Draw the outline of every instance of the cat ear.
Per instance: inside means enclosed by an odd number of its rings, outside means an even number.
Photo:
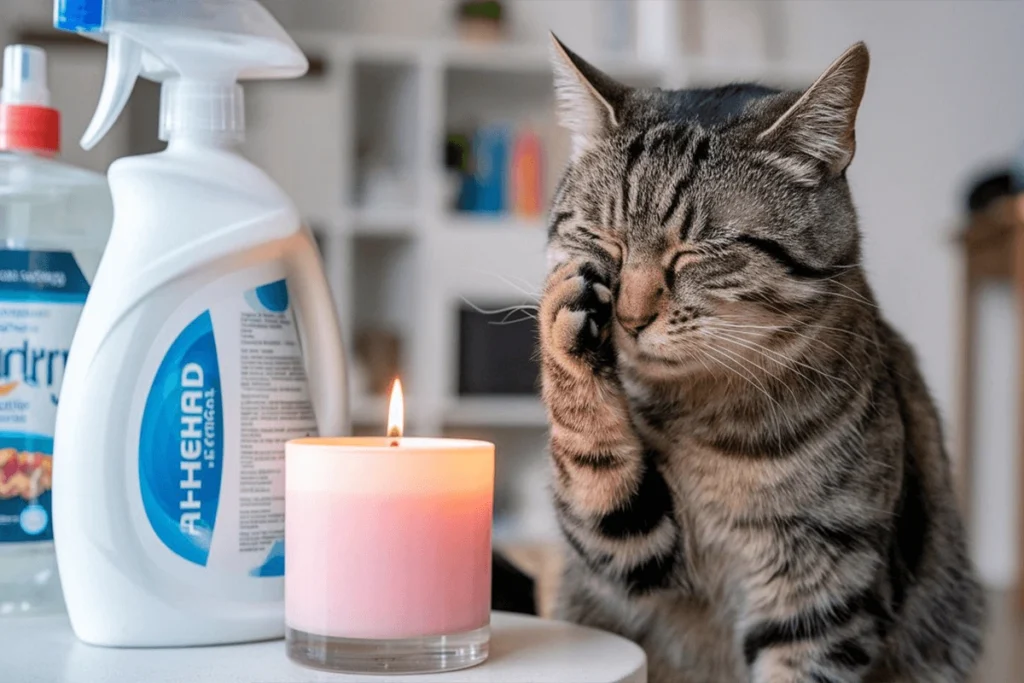
[[[869,54],[864,42],[858,42],[843,53],[805,92],[780,118],[758,136],[758,140],[770,145],[773,149],[802,162],[804,167],[823,166],[831,177],[840,174],[851,163],[855,150],[855,120],[864,93],[869,66]]]
[[[555,35],[551,32],[551,58],[554,72],[555,90],[559,123],[572,134],[572,158],[577,158],[587,146],[619,125],[621,109],[628,91],[627,87],[619,83],[591,65],[566,47]]]

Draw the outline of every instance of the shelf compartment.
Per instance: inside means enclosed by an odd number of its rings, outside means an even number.
[[[396,207],[359,207],[346,212],[343,220],[346,230],[354,236],[364,238],[394,239],[414,237],[419,229],[419,221],[416,213],[412,208]]]
[[[546,229],[546,216],[535,218],[527,218],[508,213],[462,212],[452,212],[445,215],[444,226],[448,229],[455,231],[498,231],[544,233]]]
[[[534,317],[529,311],[513,308],[520,302],[506,302],[489,308],[463,303],[458,310],[458,341],[457,388],[459,396],[464,399],[492,396],[536,399],[539,382],[539,367],[536,354],[537,327]],[[504,408],[520,408],[522,404],[497,402],[492,413],[495,418]],[[466,403],[467,408],[488,406],[486,401]],[[506,309],[512,309],[505,313],[490,313]],[[481,410],[482,414],[488,414],[488,410]]]
[[[447,429],[459,430],[489,428],[508,428],[547,429],[548,423],[546,411],[538,396],[490,396],[483,395],[451,398],[444,406],[442,420]],[[351,399],[351,419],[354,426],[371,430],[371,434],[382,435],[387,426],[388,397],[384,395],[354,394]],[[406,424],[414,426],[419,416],[416,397],[407,394],[405,398],[406,412]],[[415,429],[407,429],[407,433],[415,435]]]
[[[418,278],[415,243],[409,240],[391,237],[355,239],[351,244],[349,323],[354,341],[350,355],[353,360],[353,391],[356,396],[386,393],[394,376],[410,377],[407,364],[414,338],[413,330],[418,302],[417,293]]]
[[[464,396],[450,400],[446,406],[443,415],[444,422],[448,425],[456,427],[476,427],[483,426],[506,427],[526,427],[545,428],[548,423],[545,409],[538,396],[496,396],[478,395],[476,396]]]
[[[431,276],[440,290],[449,294],[456,302],[462,297],[468,298],[472,303],[483,306],[496,301],[508,301],[532,303],[539,299],[546,272],[546,230],[521,229],[511,222],[477,229],[470,223],[451,227],[438,225],[432,226],[430,243],[431,251],[436,256]]]
[[[419,69],[413,64],[402,62],[375,62],[356,61],[354,68],[355,145],[352,171],[354,206],[376,210],[410,209],[416,205],[416,136],[420,128],[417,119],[420,96]]]

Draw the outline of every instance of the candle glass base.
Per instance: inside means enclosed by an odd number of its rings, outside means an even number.
[[[392,674],[435,673],[469,668],[486,661],[489,651],[490,627],[485,627],[461,633],[398,639],[360,639],[325,636],[290,628],[286,630],[287,655],[291,660],[308,667],[334,672],[368,674]]]

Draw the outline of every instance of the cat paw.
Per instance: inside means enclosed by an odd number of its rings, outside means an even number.
[[[614,367],[614,350],[611,342],[610,325],[612,314],[612,294],[605,279],[592,264],[566,264],[551,274],[541,309],[541,339],[543,351],[565,366],[588,369],[596,372]]]

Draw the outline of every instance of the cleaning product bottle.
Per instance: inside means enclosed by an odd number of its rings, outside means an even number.
[[[542,163],[542,143],[538,134],[531,128],[527,127],[519,131],[513,144],[510,178],[511,207],[516,215],[531,219],[537,218],[543,212]]]
[[[272,16],[255,0],[56,0],[55,27],[108,41],[107,71],[97,111],[81,143],[88,149],[108,131],[125,105],[138,74],[162,82],[159,136],[169,144],[164,152],[116,160],[108,174],[114,205],[113,229],[71,350],[57,421],[55,499],[57,555],[68,611],[76,635],[87,643],[115,646],[177,646],[249,641],[283,635],[284,442],[294,437],[343,434],[347,426],[344,359],[336,312],[313,237],[290,200],[269,177],[235,151],[244,127],[241,79],[298,77],[307,70],[307,60]]]
[[[13,45],[4,49],[2,86],[0,90],[0,338],[0,615],[52,611],[62,606],[54,552],[51,501],[54,423],[59,392],[69,347],[111,226],[113,211],[105,177],[57,162],[53,157],[59,152],[59,113],[50,107],[45,52],[36,46]]]

